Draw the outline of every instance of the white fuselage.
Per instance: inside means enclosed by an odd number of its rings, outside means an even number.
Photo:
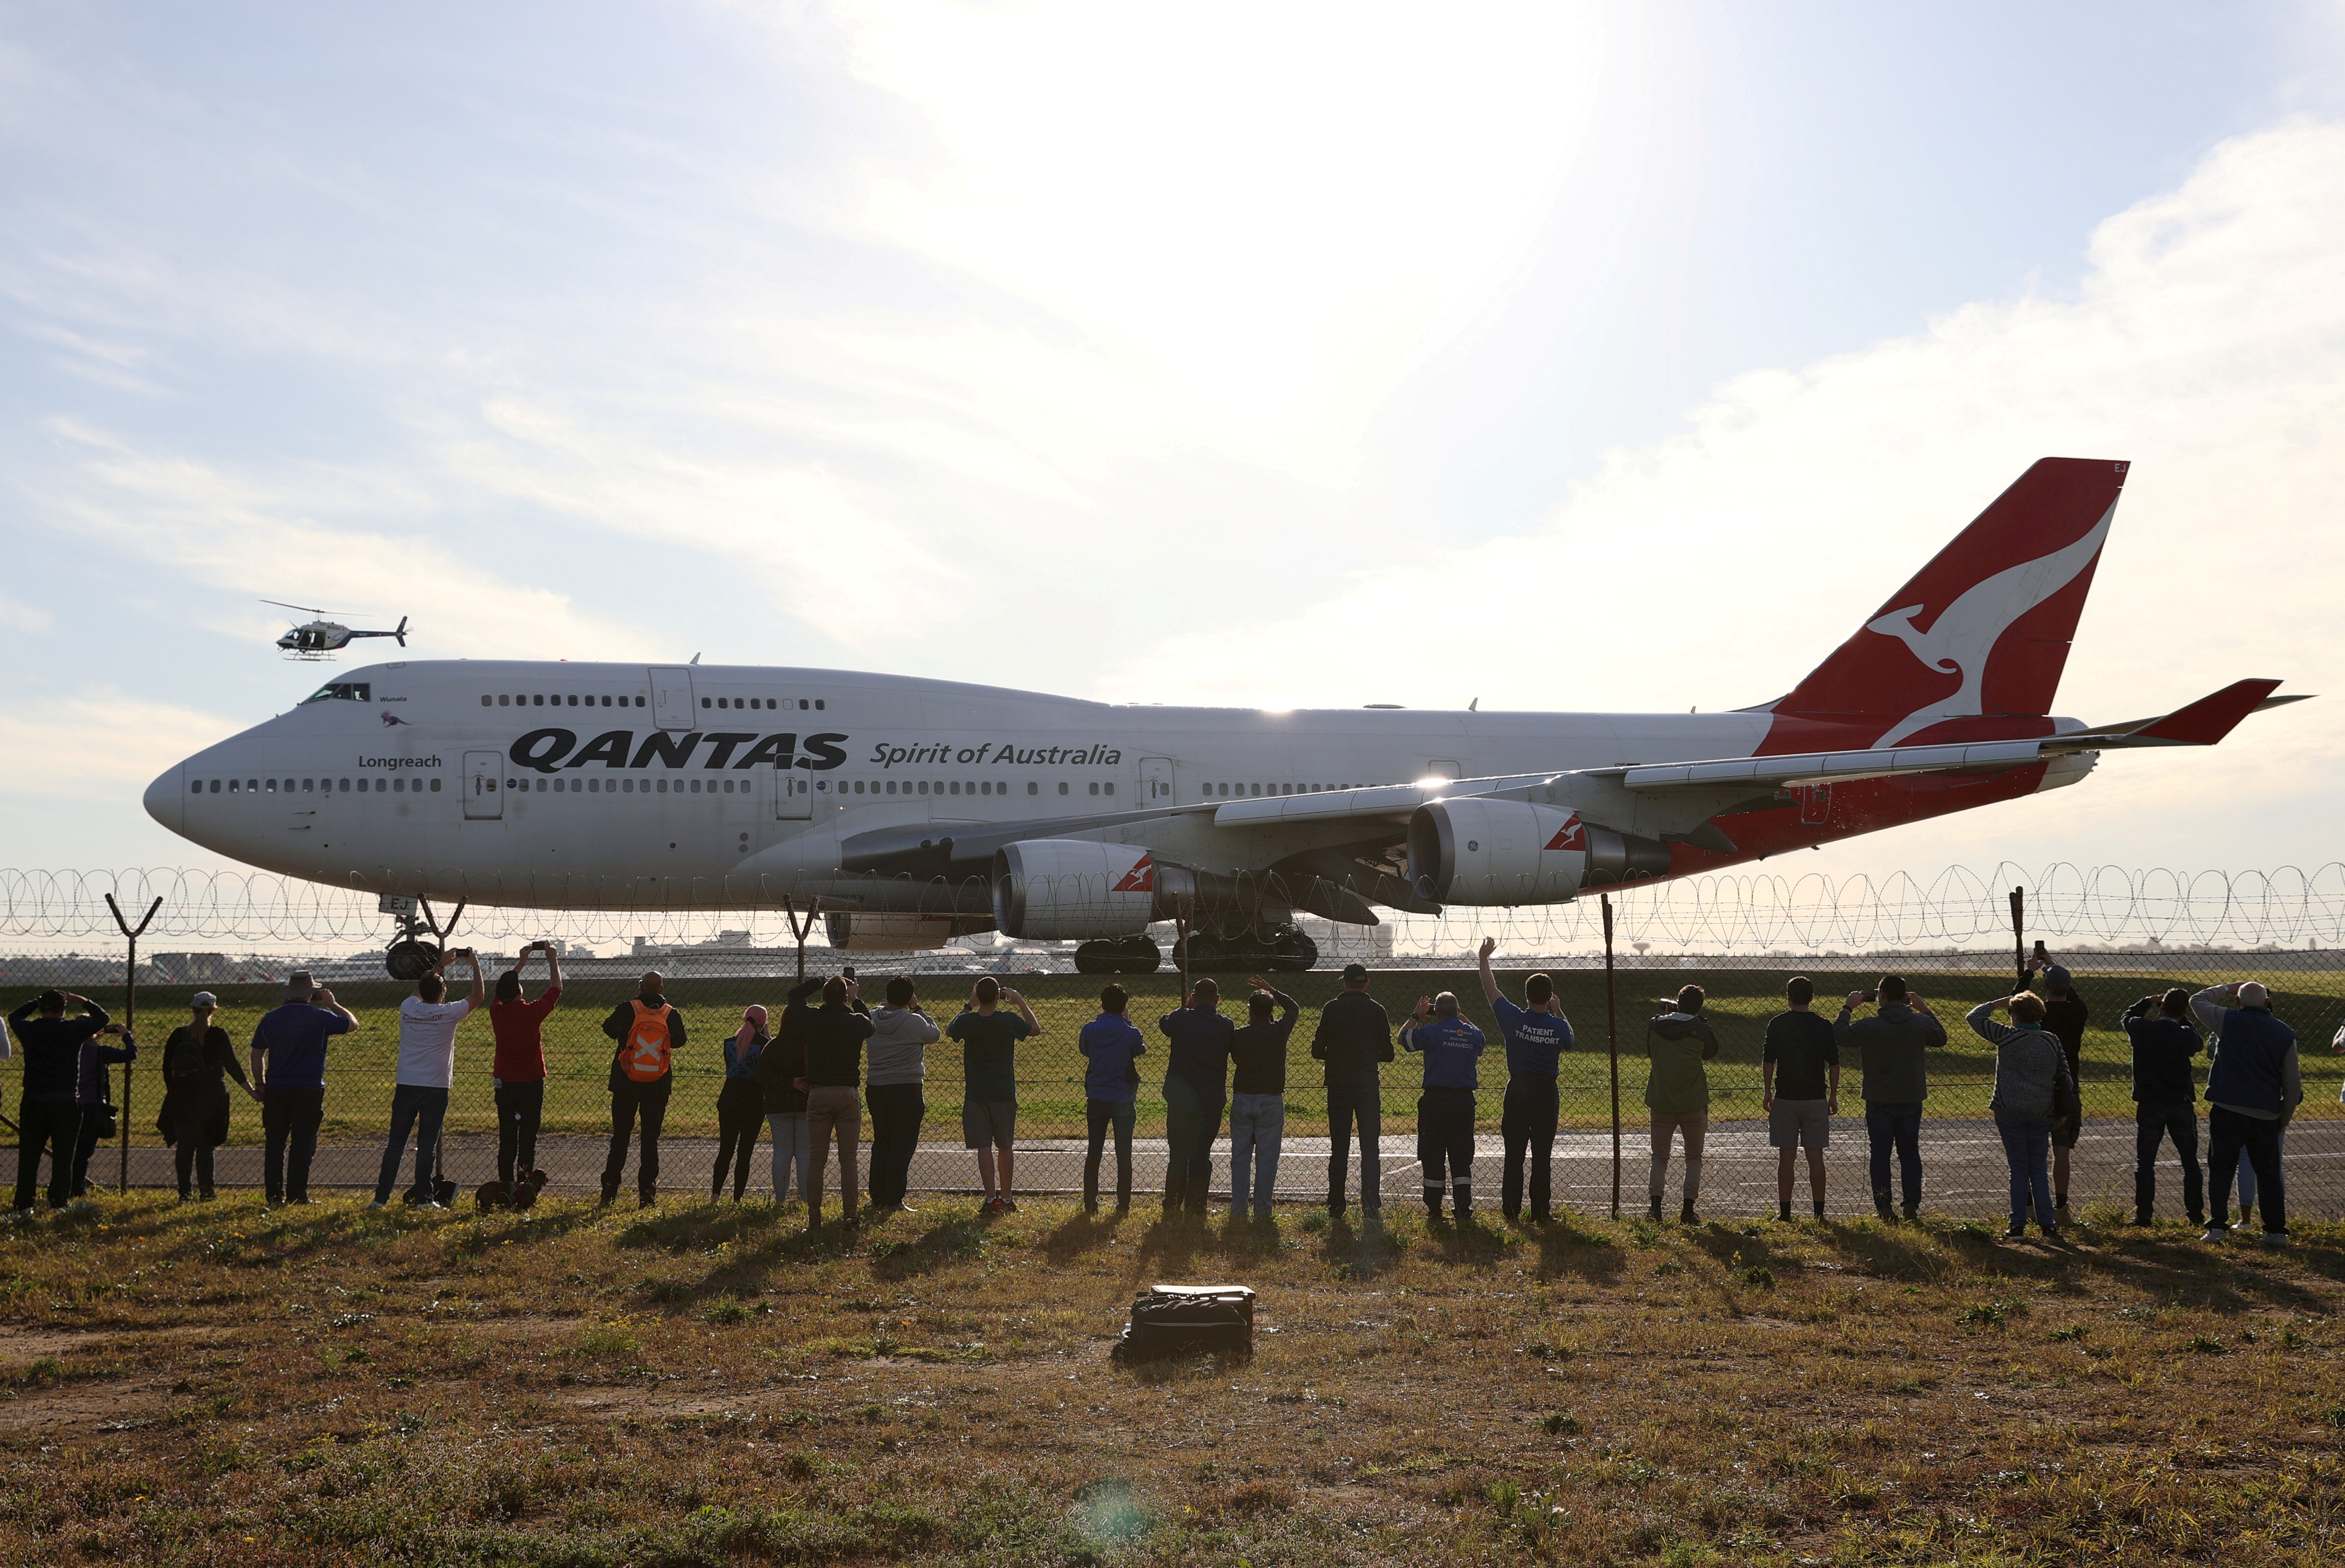
[[[259,868],[348,887],[519,906],[717,908],[787,895],[839,894],[867,907],[889,907],[885,883],[838,875],[843,842],[877,829],[937,827],[941,835],[1031,823],[1047,838],[1051,819],[1152,813],[1212,801],[1414,781],[1751,754],[1768,730],[1766,713],[1648,715],[1357,710],[1268,711],[1119,705],[909,677],[785,668],[436,661],[388,663],[340,673],[318,697],[191,756],[154,782],[145,802],[158,822],[207,848]],[[1220,835],[1204,848],[1244,870],[1305,845],[1292,829],[1248,841]],[[1137,831],[1091,827],[1082,835],[1137,838]]]

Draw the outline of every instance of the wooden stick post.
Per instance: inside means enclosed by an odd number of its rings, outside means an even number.
[[[1611,1109],[1611,1217],[1617,1221],[1620,1216],[1622,1161],[1619,1051],[1614,946],[1614,916],[1609,895],[1600,895],[1604,940]]]
[[[147,928],[164,900],[157,895],[135,929],[127,922],[111,892],[105,898],[118,926],[126,936],[127,946],[123,1027],[126,1043],[136,1044],[132,1037],[136,1017],[137,965],[137,944],[138,936]],[[120,1141],[118,1191],[127,1195],[132,1103],[132,1081],[136,1062],[125,1062],[119,1134]]]

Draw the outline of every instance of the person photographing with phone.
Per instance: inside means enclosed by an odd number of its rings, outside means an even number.
[[[387,1208],[411,1127],[415,1135],[415,1175],[407,1198],[417,1208],[444,1208],[436,1192],[440,1140],[452,1082],[454,1042],[457,1027],[486,998],[483,975],[473,949],[449,949],[440,964],[419,977],[414,992],[400,1007],[400,1045],[390,1129],[371,1209]],[[444,967],[460,963],[471,972],[471,994],[458,1001],[448,1001]]]
[[[542,1122],[547,1070],[541,1032],[546,1018],[559,1004],[563,991],[560,958],[553,942],[540,940],[526,945],[516,956],[514,967],[500,975],[489,1012],[494,1044],[492,1072],[498,1126],[498,1179],[506,1199],[518,1209],[532,1205],[543,1183],[535,1168],[535,1149]],[[525,996],[522,976],[533,953],[544,955],[550,976],[546,988],[533,1000]]]
[[[1918,994],[1912,993],[1902,976],[1883,976],[1873,991],[1850,993],[1832,1024],[1835,1038],[1843,1050],[1853,1045],[1859,1054],[1870,1151],[1870,1178],[1876,1214],[1883,1220],[1892,1220],[1891,1152],[1895,1149],[1904,1219],[1919,1218],[1924,1175],[1919,1145],[1919,1124],[1927,1093],[1926,1051],[1947,1046],[1947,1033]],[[1873,1017],[1853,1019],[1855,1008],[1870,1003],[1877,1007]]]

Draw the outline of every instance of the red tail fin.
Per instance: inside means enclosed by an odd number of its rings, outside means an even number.
[[[2049,732],[2049,722],[2030,725],[2048,713],[2128,466],[2123,461],[2046,458],[2035,463],[1789,694],[1771,706],[1777,718],[1761,754],[1793,751],[1814,744],[1813,721],[1854,729],[1871,744],[2011,737]]]

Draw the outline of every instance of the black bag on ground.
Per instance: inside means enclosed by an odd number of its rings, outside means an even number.
[[[1240,1356],[1251,1354],[1255,1296],[1252,1288],[1236,1285],[1179,1286],[1160,1284],[1134,1300],[1130,1320],[1117,1348],[1125,1358],[1143,1360],[1204,1353]]]

